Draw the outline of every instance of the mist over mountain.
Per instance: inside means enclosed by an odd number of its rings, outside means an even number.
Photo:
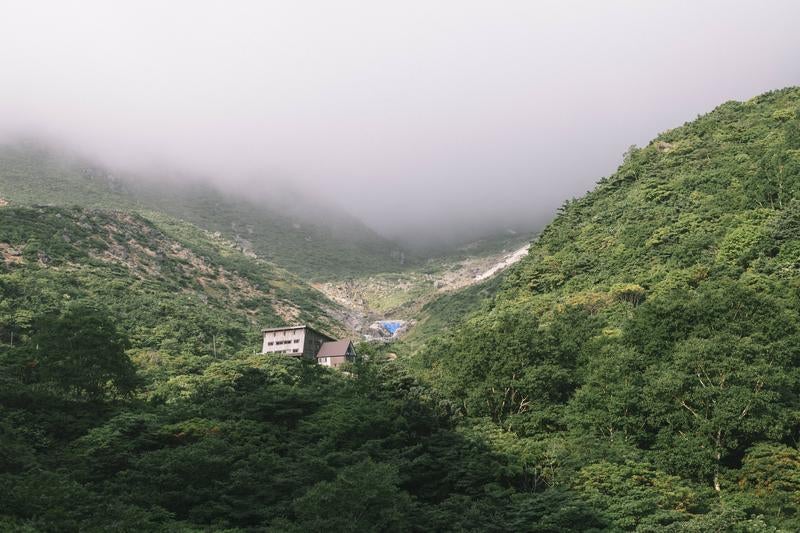
[[[722,102],[798,83],[800,67],[796,60],[800,37],[794,25],[800,10],[793,2],[671,2],[654,6],[628,2],[580,3],[505,2],[501,9],[487,2],[404,2],[402,6],[371,2],[295,3],[136,2],[122,5],[91,1],[76,5],[37,1],[5,3],[0,23],[0,118],[0,131],[6,139],[23,134],[55,140],[113,167],[194,182],[199,176],[233,195],[271,199],[278,187],[316,198],[361,220],[385,237],[426,244],[470,238],[511,228],[537,230],[565,200],[590,190],[598,176],[613,173],[625,150]]]

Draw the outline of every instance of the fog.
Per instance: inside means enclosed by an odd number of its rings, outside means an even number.
[[[6,139],[21,134],[56,139],[112,165],[153,170],[161,165],[208,178],[225,190],[257,197],[287,184],[352,213],[386,236],[408,240],[467,235],[509,227],[532,229],[548,219],[565,199],[583,194],[600,178],[613,172],[629,144],[643,145],[658,133],[692,119],[729,99],[747,99],[758,93],[800,83],[800,3],[789,1],[536,2],[530,1],[360,1],[206,2],[202,1],[50,2],[0,0],[0,131]]]

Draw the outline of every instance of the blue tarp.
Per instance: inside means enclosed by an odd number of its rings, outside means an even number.
[[[382,321],[381,324],[387,331],[393,335],[395,334],[395,332],[403,326],[403,322],[395,321]]]

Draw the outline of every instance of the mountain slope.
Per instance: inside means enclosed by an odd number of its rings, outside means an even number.
[[[134,350],[156,356],[176,357],[186,354],[224,357],[239,352],[252,352],[259,344],[259,329],[269,324],[309,322],[331,332],[341,332],[341,325],[333,316],[340,312],[338,306],[292,275],[265,262],[244,256],[230,243],[187,224],[162,217],[151,220],[132,213],[79,208],[6,206],[0,209],[0,273],[3,317],[0,323],[0,339],[10,345],[12,335],[24,337],[33,317],[62,307],[72,301],[90,301],[101,305],[108,310],[130,339]]]
[[[787,479],[799,479],[800,335],[800,89],[791,88],[762,95],[744,103],[729,102],[690,123],[660,135],[644,148],[629,151],[620,169],[583,198],[568,202],[531,248],[528,257],[511,269],[491,307],[478,313],[446,336],[430,341],[418,360],[433,381],[467,416],[490,418],[497,429],[496,448],[517,455],[546,486],[575,493],[609,518],[611,528],[706,530],[725,524],[747,530],[771,526],[791,531],[800,527],[797,485]],[[685,487],[670,494],[666,487]]]
[[[335,209],[291,195],[289,203],[282,197],[247,200],[254,194],[227,195],[200,181],[161,179],[157,176],[117,174],[94,162],[32,143],[18,143],[0,146],[0,197],[17,204],[27,205],[48,204],[67,206],[74,205],[142,212],[153,211],[187,221],[209,231],[218,231],[245,251],[255,252],[259,256],[306,278],[325,278],[338,275],[393,270],[399,267],[399,257],[395,245],[382,238],[353,218]],[[283,203],[292,205],[293,213],[282,207]]]
[[[661,292],[701,274],[698,269],[733,277],[759,274],[791,279],[794,259],[790,247],[781,240],[796,208],[795,202],[800,188],[800,128],[797,121],[798,91],[793,89],[767,94],[744,103],[730,102],[689,124],[663,134],[644,148],[632,151],[616,174],[601,181],[599,186],[583,198],[565,205],[560,216],[545,230],[539,243],[508,283],[505,297],[523,298],[534,294],[572,294],[592,288],[609,288],[612,283],[638,282],[652,292]]]

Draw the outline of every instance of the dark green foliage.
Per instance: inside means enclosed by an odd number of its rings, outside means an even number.
[[[487,322],[482,316],[471,320],[458,337],[448,339],[433,349],[442,355],[437,361],[446,367],[446,372],[442,372],[440,381],[445,390],[459,399],[465,413],[472,415],[488,415],[498,422],[519,413],[536,412],[542,423],[548,423],[544,411],[568,398],[574,387],[571,369],[575,366],[574,352],[562,351],[554,338],[541,332],[539,322],[529,308],[497,308]]]
[[[75,435],[62,435],[47,419],[67,417],[72,405],[52,395],[47,411],[19,406],[5,411],[24,420],[25,431],[41,431],[49,441],[45,449],[28,450],[13,428],[1,426],[0,441],[19,455],[0,455],[0,515],[4,520],[46,530],[130,528],[140,519],[143,529],[175,530],[183,527],[248,530],[269,528],[276,530],[401,531],[458,523],[462,504],[500,510],[506,498],[486,495],[488,488],[509,483],[497,458],[482,441],[458,433],[445,409],[437,405],[430,391],[390,363],[358,364],[350,378],[308,363],[275,356],[259,355],[213,363],[197,376],[181,376],[153,386],[158,392],[136,401],[118,402],[94,408],[90,424]],[[113,498],[115,505],[97,513],[103,498]],[[459,506],[440,505],[443,499],[460,501]],[[30,389],[31,398],[51,393]],[[83,399],[77,406],[87,410],[90,404]]]
[[[741,506],[764,515],[779,517],[787,529],[796,530],[800,527],[800,452],[797,448],[779,444],[765,442],[756,445],[746,452],[739,475],[738,486],[741,490],[737,500]]]
[[[8,360],[14,361],[23,380],[27,383],[39,383],[52,384],[63,392],[77,396],[85,396],[91,399],[99,399],[109,394],[125,395],[133,391],[137,383],[135,368],[125,352],[128,342],[111,319],[107,309],[80,303],[69,303],[62,312],[35,317],[31,324],[31,334],[28,341],[11,350]]]
[[[412,503],[408,493],[400,490],[398,485],[399,479],[396,468],[386,464],[375,464],[370,459],[342,469],[333,481],[320,481],[294,502],[293,509],[299,520],[292,526],[299,531],[320,531],[324,530],[361,532],[372,531],[376,532],[407,531],[412,525]]]
[[[522,493],[513,495],[502,526],[496,530],[538,533],[559,533],[564,531],[593,532],[605,530],[608,525],[588,503],[574,493],[559,489],[553,489],[538,493]]]

